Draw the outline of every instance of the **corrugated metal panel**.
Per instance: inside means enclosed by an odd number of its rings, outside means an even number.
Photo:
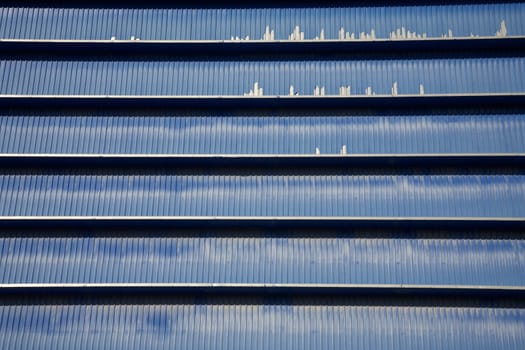
[[[521,57],[494,58],[383,60],[316,61],[108,61],[0,60],[0,93],[5,94],[140,95],[242,95],[252,89],[256,80],[264,90],[264,95],[289,95],[290,84],[302,95],[312,95],[316,85],[326,87],[326,94],[338,95],[340,86],[352,85],[352,94],[364,95],[366,87],[371,86],[374,93],[391,95],[393,82],[398,82],[398,94],[419,94],[419,88],[422,83],[427,94],[440,93],[525,92],[525,58]]]
[[[267,24],[275,30],[275,39],[287,39],[295,26],[299,25],[306,38],[313,38],[319,35],[321,28],[324,28],[326,38],[338,39],[338,30],[343,26],[346,31],[358,34],[362,32],[370,33],[373,28],[378,37],[388,38],[390,32],[404,26],[408,30],[434,37],[439,37],[452,29],[454,36],[468,36],[472,34],[484,36],[493,36],[499,28],[502,20],[506,21],[509,35],[525,35],[525,4],[513,4],[488,4],[440,6],[415,6],[340,8],[313,8],[249,9],[245,8],[231,9],[97,9],[39,8],[4,8],[0,10],[0,37],[5,38],[76,39],[108,39],[114,36],[120,39],[128,39],[132,36],[139,37],[144,40],[155,39],[201,40],[206,39],[229,40],[232,36],[249,37],[253,39],[261,39]]]
[[[299,168],[285,163],[281,168],[205,167],[210,158],[201,157],[199,167],[147,169],[147,165],[108,168],[98,164],[52,168],[57,163],[5,165],[0,171],[0,241],[0,297],[0,349],[114,348],[340,349],[521,349],[525,348],[523,287],[525,280],[525,241],[522,236],[525,213],[525,175],[518,164],[505,168],[489,157],[486,164],[405,168]],[[326,94],[338,94],[339,86],[351,84],[354,96],[369,86],[378,94],[386,94],[383,109],[372,112],[378,99],[364,98],[368,111],[356,111],[351,103],[329,113],[304,111],[299,98],[294,111],[268,111],[282,105],[247,105],[252,111],[213,112],[133,111],[125,98],[110,106],[113,112],[80,110],[81,99],[53,99],[57,109],[35,112],[38,99],[19,100],[18,110],[0,114],[0,151],[34,153],[168,153],[313,154],[316,146],[324,153],[337,153],[344,143],[351,153],[523,152],[525,129],[522,103],[474,112],[467,110],[485,97],[451,100],[443,107],[443,96],[436,97],[431,107],[426,96],[413,112],[409,97],[393,111],[392,83],[397,80],[400,94],[417,94],[422,83],[427,94],[525,92],[525,59],[515,37],[494,54],[481,52],[484,44],[464,53],[458,44],[440,47],[439,53],[396,56],[356,55],[325,60],[296,54],[272,56],[223,56],[228,49],[205,56],[206,43],[197,60],[188,53],[183,58],[154,51],[142,54],[138,45],[131,56],[114,56],[111,48],[103,56],[74,54],[71,43],[37,56],[27,48],[4,45],[0,69],[0,94],[115,95],[243,95],[258,81],[266,95],[288,95],[290,83],[303,95],[312,95],[315,85],[326,86]],[[455,37],[476,34],[493,37],[504,19],[510,36],[525,35],[525,3],[477,5],[275,9],[128,9],[0,8],[0,38],[119,39],[229,39],[232,35],[260,39],[266,24],[276,31],[276,39],[285,39],[296,24],[311,39],[324,27],[326,38],[336,38],[341,25],[349,32],[375,32],[379,38],[400,27],[436,38],[451,29]],[[127,291],[128,282],[207,282],[206,290],[149,289],[142,285]],[[360,294],[324,294],[319,290],[330,283],[344,283],[338,293],[349,293],[348,284],[363,283],[370,286]],[[48,286],[47,282],[121,282],[123,288],[87,286]],[[222,289],[213,283],[262,283],[234,290]],[[287,294],[264,283],[298,283]],[[158,215],[178,215],[153,229]],[[316,107],[336,108],[334,98],[325,98]],[[419,292],[408,289],[397,295],[406,285],[425,284]],[[43,215],[79,215],[75,218],[48,218]],[[353,221],[370,220],[372,225],[353,226]],[[459,284],[468,287],[463,291],[450,291]],[[458,112],[445,108],[462,104]],[[399,288],[382,290],[392,282]],[[230,99],[230,109],[241,99]],[[23,102],[34,112],[24,112]]]
[[[142,113],[103,112],[71,113],[53,111],[49,113],[20,114],[7,114],[0,117],[0,153],[35,153],[150,154],[313,154],[317,146],[323,154],[339,154],[342,145],[347,145],[348,153],[416,153],[525,152],[525,114],[444,114],[378,116],[374,115],[352,115],[348,113],[274,112],[240,115],[221,113],[148,112]]]
[[[481,285],[519,286],[525,284],[525,241],[517,238],[518,234],[490,232],[459,232],[453,235],[449,232],[403,231],[375,232],[358,230],[354,232],[298,231],[265,231],[261,232],[232,230],[226,232],[198,231],[143,232],[100,232],[84,231],[71,234],[47,232],[29,232],[23,235],[3,232],[0,241],[0,283],[277,283],[378,284]]]
[[[502,216],[525,216],[525,176],[521,175],[348,175],[328,171],[323,175],[298,173],[286,175],[265,174],[252,171],[234,175],[226,174],[208,175],[191,172],[179,174],[139,170],[135,172],[121,172],[115,171],[96,173],[90,170],[85,172],[55,174],[41,173],[37,170],[32,173],[0,175],[0,191],[4,194],[0,200],[0,215],[109,215],[246,216]]]
[[[292,299],[276,300],[271,304],[262,304],[261,300],[248,302],[242,298],[235,300],[220,300],[213,304],[201,299],[161,300],[150,298],[140,305],[129,301],[122,303],[119,299],[90,304],[83,300],[52,300],[45,306],[36,301],[0,305],[0,345],[7,349],[26,349],[30,348],[51,349],[145,349],[317,349],[495,349],[500,348],[521,350],[525,344],[525,335],[523,331],[524,309],[511,307],[459,306],[440,306],[354,305],[346,303],[340,304],[324,300],[309,304]]]

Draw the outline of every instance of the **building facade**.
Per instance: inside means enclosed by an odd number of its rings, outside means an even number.
[[[525,171],[525,3],[445,2],[300,4],[296,3],[195,3],[183,7],[160,2],[123,4],[110,2],[68,4],[28,2],[0,7],[0,348],[13,349],[517,349],[525,349]]]

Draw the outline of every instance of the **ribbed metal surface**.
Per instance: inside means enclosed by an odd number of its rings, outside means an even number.
[[[363,95],[369,85],[376,94],[391,94],[393,82],[398,82],[398,94],[419,94],[420,83],[424,85],[425,93],[449,93],[520,92],[525,91],[525,58],[521,57],[494,58],[383,60],[313,61],[156,61],[149,60],[121,61],[106,61],[4,60],[0,61],[0,94],[124,95],[242,95],[252,89],[255,81],[264,89],[264,95],[289,95],[290,84],[302,95],[313,95],[315,86],[325,86],[327,94],[339,95],[339,86],[351,85],[353,94]]]
[[[271,52],[262,52],[263,42],[243,52],[227,51],[238,43],[215,42],[214,52],[206,51],[210,42],[192,43],[196,49],[176,55],[187,44],[162,42],[146,53],[133,40],[116,56],[112,42],[81,44],[85,53],[90,44],[98,50],[82,56],[73,43],[1,43],[0,86],[4,109],[0,114],[0,153],[26,154],[24,163],[5,156],[0,178],[0,348],[11,349],[350,349],[525,349],[525,305],[521,298],[525,281],[525,239],[522,232],[525,213],[525,178],[518,153],[525,153],[525,117],[518,93],[525,93],[525,61],[517,38],[499,41],[494,36],[504,20],[510,37],[525,35],[525,3],[464,5],[331,8],[210,8],[206,9],[0,8],[0,39],[80,39],[203,40],[228,40],[233,36],[260,39],[267,25],[275,31],[275,39],[286,39],[297,24],[308,40],[324,32],[326,39],[337,39],[340,27],[357,35],[374,31],[379,39],[400,28],[437,38],[451,30],[454,37],[489,36],[463,51],[462,42],[442,45],[430,55],[401,41],[383,43],[383,49],[337,52],[337,56],[315,55],[314,42],[280,51],[276,41]],[[269,167],[255,163],[209,166],[214,154],[294,154],[338,154],[343,144],[351,154],[376,154],[411,153],[436,153],[438,157],[414,167],[342,164],[332,167],[287,164],[283,159]],[[179,167],[164,167],[163,163],[138,164],[80,163],[78,154],[208,154]],[[308,106],[298,98],[219,98],[224,95],[243,96],[257,81],[266,95],[288,95],[290,84],[302,95],[313,95],[314,86],[324,86],[328,95],[338,95],[340,86],[351,85],[353,98],[311,98]],[[476,163],[434,164],[443,153],[487,154]],[[182,96],[216,96],[208,99],[186,97],[186,105],[170,105],[164,96],[183,101]],[[70,154],[73,165],[63,158],[28,157],[29,154]],[[391,93],[395,81],[400,95],[414,94],[398,105]],[[15,95],[88,95],[84,98],[24,97]],[[368,87],[385,98],[356,98]],[[505,93],[488,108],[474,105]],[[445,98],[442,94],[489,93],[482,95]],[[514,153],[516,163],[500,163],[505,154]],[[181,283],[169,286],[135,285],[129,283]],[[388,45],[401,52],[405,44],[409,54],[395,55]],[[426,94],[439,95],[419,97],[421,83]],[[340,43],[325,43],[330,51]],[[236,289],[227,284],[246,283]]]
[[[26,349],[30,348],[49,349],[174,349],[405,349],[491,349],[500,348],[521,350],[525,345],[525,335],[523,331],[525,310],[511,307],[481,307],[361,305],[338,304],[323,300],[318,304],[299,304],[290,299],[278,300],[273,304],[243,303],[243,299],[236,301],[224,301],[213,304],[189,298],[170,302],[153,299],[146,300],[146,304],[120,303],[118,299],[94,304],[76,301],[51,300],[52,305],[16,303],[0,305],[0,346],[7,349]]]
[[[337,39],[339,28],[344,27],[346,31],[355,33],[375,31],[377,37],[388,38],[390,32],[403,26],[410,31],[437,37],[447,33],[450,28],[455,36],[468,36],[472,34],[484,36],[492,36],[499,30],[501,21],[506,20],[509,35],[525,35],[525,4],[485,4],[487,5],[419,6],[340,8],[225,9],[128,9],[4,8],[0,10],[0,38],[78,39],[110,39],[113,35],[120,39],[129,39],[133,36],[146,40],[150,39],[177,39],[181,40],[212,39],[228,40],[233,36],[244,37],[248,35],[252,39],[261,39],[267,24],[275,31],[275,39],[287,39],[295,26],[299,25],[306,39],[318,36],[323,27],[327,38]]]
[[[70,236],[62,232],[57,235],[52,232],[35,232],[23,237],[3,232],[0,241],[0,283],[294,283],[479,285],[519,286],[525,284],[525,241],[507,233],[498,238],[498,232],[479,233],[464,231],[454,235],[423,231],[339,232],[307,231],[300,232],[276,231],[255,232],[234,230],[226,233],[213,231],[159,232],[106,233],[78,232]]]
[[[338,154],[343,144],[347,146],[348,153],[466,153],[525,152],[525,114],[494,114],[398,115],[394,116],[337,114],[329,113],[261,113],[254,115],[240,115],[219,113],[193,114],[179,112],[163,113],[110,112],[66,113],[57,111],[44,114],[6,114],[0,117],[0,153],[167,154],[315,154],[315,148],[319,148],[322,154]]]
[[[175,174],[159,172],[150,173],[140,170],[133,174],[118,171],[95,174],[91,171],[51,175],[38,173],[18,174],[4,174],[0,176],[0,211],[1,215],[145,215],[216,216],[446,216],[525,216],[525,176],[521,175],[358,175],[332,174],[278,175],[249,172],[233,175]]]

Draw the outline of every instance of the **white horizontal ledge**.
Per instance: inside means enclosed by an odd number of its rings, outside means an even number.
[[[146,288],[150,287],[159,288],[253,288],[324,288],[369,289],[369,288],[380,289],[462,289],[485,290],[518,290],[525,291],[525,286],[476,285],[454,285],[418,284],[342,284],[320,283],[21,283],[5,284],[0,284],[0,289],[31,288],[131,288]]]
[[[259,99],[263,100],[282,99],[290,100],[321,99],[331,99],[346,100],[366,98],[367,99],[382,99],[387,98],[398,99],[407,98],[422,99],[433,98],[456,97],[525,97],[525,92],[488,92],[484,93],[450,93],[434,94],[430,93],[420,94],[400,94],[396,95],[384,94],[365,95],[357,94],[348,96],[332,95],[317,96],[311,95],[298,95],[294,96],[286,95],[272,95],[254,96],[232,95],[79,95],[57,94],[0,94],[0,99],[18,99],[22,98],[31,99],[126,99],[130,100],[137,99],[147,100],[152,99],[170,100],[171,99],[235,99],[244,100]]]
[[[3,158],[96,158],[121,158],[125,159],[142,158],[171,158],[175,159],[188,158],[228,158],[226,159],[235,158],[280,158],[284,159],[295,158],[315,159],[324,158],[339,158],[343,157],[352,158],[352,157],[359,158],[438,158],[442,157],[459,158],[471,157],[475,158],[498,157],[525,157],[525,153],[369,153],[349,153],[344,155],[338,154],[322,154],[318,155],[312,154],[89,154],[81,153],[77,154],[71,153],[0,153],[0,160]]]
[[[252,39],[247,40],[243,39],[239,40],[224,39],[200,40],[175,40],[141,39],[137,40],[125,39],[118,39],[113,40],[109,39],[27,39],[5,38],[0,39],[0,43],[25,43],[29,44],[33,43],[37,44],[41,43],[50,44],[82,44],[86,43],[99,44],[126,44],[131,43],[139,45],[144,44],[170,44],[174,45],[181,44],[249,44],[271,44],[273,43],[298,45],[307,43],[310,44],[336,43],[353,43],[357,44],[362,43],[395,43],[402,42],[404,43],[429,42],[474,41],[472,42],[489,41],[495,41],[525,39],[525,36],[519,35],[502,37],[494,36],[477,36],[473,37],[469,36],[446,37],[406,38],[393,39],[389,38],[347,39],[328,39],[318,40],[314,39],[294,40],[278,39],[274,40]]]
[[[471,217],[449,216],[445,217],[437,216],[423,216],[401,217],[394,216],[390,217],[382,216],[0,216],[0,221],[35,220],[68,220],[77,221],[100,220],[113,220],[117,221],[138,220],[154,221],[159,220],[175,221],[180,220],[193,220],[212,221],[225,220],[248,221],[256,220],[261,221],[291,221],[295,220],[312,221],[322,221],[341,220],[350,221],[354,220],[359,221],[390,221],[394,222],[411,221],[422,221],[445,222],[449,221],[468,222],[477,221],[521,222],[525,222],[525,217]]]

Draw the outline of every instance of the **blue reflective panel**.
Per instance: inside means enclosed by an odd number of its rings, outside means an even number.
[[[390,38],[390,33],[397,30],[421,34],[425,33],[430,37],[440,37],[448,33],[450,28],[454,37],[474,35],[493,36],[500,28],[501,21],[505,20],[509,36],[525,34],[525,4],[484,4],[433,6],[405,6],[346,8],[279,8],[239,9],[132,9],[0,8],[0,38],[45,39],[103,39],[108,40],[113,36],[121,40],[129,40],[132,36],[145,40],[203,40],[207,39],[228,40],[233,36],[261,40],[267,26],[275,32],[275,40],[287,40],[296,26],[300,27],[305,39],[312,39],[320,36],[320,30],[324,29],[325,39],[338,39],[341,27],[350,34],[354,33],[357,38],[361,32],[370,34],[373,28],[377,38]]]
[[[329,300],[312,300],[315,304],[289,298],[277,299],[268,304],[242,299],[217,301],[213,304],[188,298],[169,301],[148,298],[139,304],[131,302],[121,303],[117,297],[110,302],[84,303],[79,299],[72,301],[52,300],[53,305],[19,303],[0,305],[0,346],[5,349],[183,349],[406,349],[481,349],[497,349],[522,350],[525,346],[524,328],[525,309],[510,307],[461,306],[352,305],[344,302],[340,305]]]
[[[525,152],[525,116],[521,114],[489,114],[401,115],[380,116],[374,115],[331,114],[300,112],[277,115],[271,112],[243,115],[212,113],[205,114],[177,113],[98,113],[55,113],[49,114],[0,115],[0,153],[65,153],[156,154],[314,154],[317,147],[324,154],[339,154],[342,145],[347,145],[348,153],[472,153]]]
[[[371,86],[372,93],[391,95],[393,83],[398,82],[398,94],[419,94],[419,86],[423,85],[426,94],[463,93],[496,93],[525,92],[525,58],[521,57],[493,58],[433,59],[322,61],[192,61],[98,61],[0,60],[0,94],[116,95],[242,95],[253,89],[256,81],[264,91],[264,95],[289,95],[290,85],[294,85],[295,91],[302,95],[314,95],[315,86],[325,87],[327,95],[339,95],[339,87],[350,85],[352,95],[365,95],[365,89]]]
[[[237,175],[204,175],[151,173],[140,171],[134,173],[113,171],[99,174],[88,173],[50,175],[37,173],[33,174],[0,174],[0,215],[108,215],[257,216],[474,216],[525,217],[525,176],[521,175],[342,175],[338,173],[322,175],[260,175],[255,171]]]
[[[159,234],[154,232],[133,232],[133,237],[122,233],[93,236],[89,231],[70,236],[59,236],[37,231],[32,237],[4,236],[0,238],[0,283],[255,283],[311,283],[374,284],[482,285],[519,286],[525,284],[525,240],[498,238],[497,232],[481,235],[469,231],[450,238],[438,232],[363,232],[334,232],[330,238],[322,231],[295,232],[292,237],[288,231],[253,233],[233,230],[227,234],[214,232],[171,232]],[[415,238],[399,238],[419,235],[427,237]]]

